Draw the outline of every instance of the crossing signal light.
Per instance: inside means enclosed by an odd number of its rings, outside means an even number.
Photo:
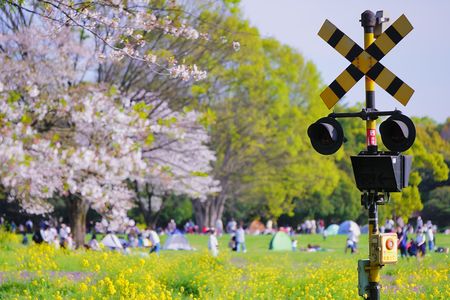
[[[344,136],[342,126],[333,118],[329,117],[325,117],[320,119],[316,122],[310,125],[307,132],[312,144],[313,148],[319,153],[325,155],[329,155],[335,153],[341,146],[344,140]]]
[[[416,136],[416,132],[415,127],[411,119],[402,114],[397,114],[391,116],[380,125],[380,131],[382,140],[384,145],[390,150],[394,152],[402,152],[408,150],[413,144]]]

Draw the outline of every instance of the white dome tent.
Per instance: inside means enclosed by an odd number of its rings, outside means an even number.
[[[123,247],[120,241],[116,235],[110,233],[105,236],[101,242],[103,245],[111,249],[123,249]]]
[[[358,236],[361,234],[360,227],[354,221],[348,220],[340,224],[338,232],[338,234],[347,234],[351,231]]]
[[[176,234],[170,235],[167,239],[163,247],[163,250],[194,250],[189,243],[187,239],[183,234],[177,233]]]

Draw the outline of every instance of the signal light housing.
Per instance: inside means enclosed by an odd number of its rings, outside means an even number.
[[[407,187],[412,163],[412,156],[408,156],[391,153],[380,153],[376,155],[360,153],[358,156],[351,156],[351,160],[353,168],[356,184],[359,190],[363,192],[367,191],[388,192],[401,192],[402,188]]]
[[[381,137],[384,145],[391,151],[396,152],[402,152],[408,150],[413,144],[416,136],[416,132],[415,127],[411,119],[402,114],[395,114],[390,117],[382,123],[381,122],[380,129]]]
[[[342,126],[333,118],[329,117],[325,117],[320,119],[316,122],[310,125],[307,132],[312,144],[313,148],[319,153],[325,155],[329,155],[335,153],[341,146],[344,140],[344,136]]]

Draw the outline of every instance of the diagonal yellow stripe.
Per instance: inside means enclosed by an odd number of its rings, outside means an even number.
[[[343,35],[339,42],[338,41],[337,45],[332,48],[335,48],[342,56],[346,57],[354,45],[358,45],[350,38],[346,34],[342,33]],[[318,34],[325,42],[329,43],[329,41],[332,36],[338,28],[327,19],[322,26],[318,33]]]
[[[332,91],[330,87],[327,87],[320,95],[320,96],[325,104],[328,108],[329,109],[331,109],[339,100],[338,96]]]
[[[345,57],[346,57],[349,52],[351,49],[356,43],[352,40],[346,35],[344,33],[344,35],[336,46],[335,48],[339,53]]]
[[[396,77],[397,76],[390,71],[385,66],[379,75],[374,81],[381,87],[385,90],[386,90],[389,86]]]
[[[398,100],[399,102],[405,106],[406,106],[408,102],[412,96],[414,92],[414,91],[410,86],[405,83],[402,84],[402,85],[394,96],[394,98]]]
[[[412,25],[404,14],[403,14],[390,26],[392,26],[399,32],[402,37],[404,37],[410,32],[413,30],[413,26]]]
[[[346,92],[348,92],[356,83],[356,82],[353,77],[349,74],[347,70],[344,70],[336,79],[336,80],[345,91]]]
[[[378,48],[386,55],[390,50],[395,47],[396,44],[391,40],[387,34],[383,34],[379,36],[374,43],[375,43]]]
[[[334,24],[332,24],[327,18],[319,31],[318,35],[326,42],[328,42],[328,41],[334,32],[337,28]]]
[[[388,69],[387,68],[383,66],[383,69],[376,79],[371,78],[381,87],[385,90],[387,90],[390,84],[395,80],[397,76]],[[398,101],[405,106],[406,106],[409,100],[412,96],[414,92],[414,91],[409,85],[404,82],[403,83],[398,90],[393,96]]]

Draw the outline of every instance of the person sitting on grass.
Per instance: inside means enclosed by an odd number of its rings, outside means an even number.
[[[407,245],[407,251],[410,256],[415,256],[413,257],[417,256],[417,245],[415,241],[411,238],[410,242]]]
[[[91,239],[88,244],[88,249],[96,251],[101,251],[101,248],[96,238],[96,234],[94,233],[91,238]]]
[[[149,233],[149,238],[151,242],[152,246],[150,253],[156,253],[158,256],[160,252],[160,239],[157,233],[151,227]]]
[[[310,252],[325,251],[325,249],[322,249],[320,245],[318,245],[308,244],[307,247],[307,251]]]

